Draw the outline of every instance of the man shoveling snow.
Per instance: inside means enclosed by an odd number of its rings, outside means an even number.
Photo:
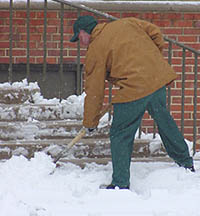
[[[158,27],[148,22],[134,18],[124,18],[108,23],[104,23],[98,24],[94,17],[90,16],[80,16],[75,22],[73,27],[74,34],[70,41],[75,42],[79,40],[81,45],[88,47],[86,57],[85,70],[86,74],[85,79],[85,89],[86,95],[84,105],[84,119],[83,124],[90,132],[98,126],[99,121],[98,117],[103,104],[105,84],[106,79],[118,87],[118,89],[112,100],[114,108],[113,115],[113,120],[110,131],[110,135],[112,159],[113,170],[112,181],[110,185],[106,186],[107,189],[113,189],[117,186],[121,189],[129,189],[130,185],[130,164],[135,134],[141,122],[146,109],[158,125],[158,131],[168,154],[178,165],[194,171],[193,160],[190,156],[187,145],[175,122],[166,108],[166,86],[178,77],[168,63],[164,59],[162,53],[164,42],[162,35]]]

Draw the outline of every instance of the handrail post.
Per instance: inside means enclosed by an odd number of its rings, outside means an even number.
[[[82,89],[81,85],[82,81],[81,74],[81,70],[80,63],[81,65],[80,60],[80,43],[78,39],[77,46],[77,66],[76,81],[76,91],[77,95],[80,95],[82,93]],[[79,8],[77,11],[77,15],[79,18],[81,10]]]
[[[9,17],[9,65],[8,74],[9,72],[8,76],[8,80],[11,84],[12,80],[13,64],[12,54],[12,50],[13,36],[12,28],[13,26],[13,0],[10,0],[10,4]]]
[[[62,96],[63,80],[63,48],[64,34],[63,36],[64,32],[63,26],[64,24],[64,17],[63,19],[64,13],[64,5],[65,4],[61,3],[60,14],[60,67],[59,72],[60,78],[59,93],[60,101],[62,100]]]
[[[182,53],[182,88],[181,103],[181,131],[183,135],[184,133],[184,107],[185,91],[185,48],[183,48]]]
[[[26,72],[26,77],[29,82],[30,74],[30,0],[27,0],[27,15],[26,19],[27,29],[27,57]]]
[[[194,103],[193,118],[194,119],[193,124],[193,154],[197,153],[196,152],[196,139],[197,139],[196,135],[197,133],[196,126],[197,118],[196,120],[197,114],[196,116],[197,110],[197,83],[198,67],[198,56],[199,55],[195,54],[195,60],[194,75]]]
[[[47,0],[44,0],[44,26],[43,39],[43,43],[44,43],[43,47],[44,51],[43,56],[43,83],[46,79],[46,75],[47,65]]]

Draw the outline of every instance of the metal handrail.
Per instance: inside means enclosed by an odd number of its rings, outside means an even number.
[[[184,131],[184,109],[185,73],[186,51],[194,53],[195,62],[194,65],[194,99],[193,122],[193,152],[196,153],[197,125],[197,119],[196,121],[197,113],[197,85],[198,63],[198,58],[200,55],[200,51],[196,50],[193,48],[183,44],[170,38],[164,36],[164,40],[168,43],[168,62],[171,66],[172,62],[172,44],[182,48],[183,53],[182,58],[182,87],[181,106],[182,104],[181,113],[181,128],[182,134]],[[50,0],[61,4],[60,13],[61,21],[60,26],[61,24],[61,37],[60,60],[60,73],[61,81],[62,82],[63,69],[63,22],[64,4],[69,6],[77,9],[77,16],[79,16],[81,10],[87,11],[95,14],[96,15],[103,16],[111,21],[118,20],[118,18],[108,14],[86,6],[82,4],[66,0]],[[13,58],[12,51],[12,42],[13,38],[12,27],[13,3],[13,0],[10,0],[10,38],[9,53],[10,57],[9,68],[9,82],[12,82]],[[44,32],[43,36],[44,44],[44,50],[43,75],[45,80],[46,72],[46,63],[47,65],[46,58],[47,58],[46,53],[46,38],[47,30],[46,32],[47,25],[46,27],[47,21],[47,0],[44,0]],[[30,69],[30,62],[29,60],[30,56],[29,52],[30,52],[29,42],[30,42],[29,22],[30,16],[30,0],[27,0],[27,78],[29,77]],[[80,45],[78,41],[77,50],[77,87],[77,94],[80,94],[82,89],[80,65]],[[167,104],[170,112],[171,98],[171,90],[168,86],[168,102]],[[111,95],[112,89],[110,85],[109,87],[110,92],[109,97],[109,102],[111,99]],[[155,134],[156,128],[154,124],[154,138]],[[60,85],[62,89],[62,83]]]
[[[194,111],[193,116],[194,120],[193,127],[193,152],[195,155],[196,149],[196,117],[197,109],[196,111],[197,101],[197,65],[198,57],[200,54],[200,52],[188,46],[184,45],[184,44],[164,36],[164,40],[168,42],[169,46],[168,57],[168,62],[171,66],[172,52],[172,44],[176,45],[182,48],[183,49],[182,62],[182,91],[181,102],[182,106],[181,111],[181,132],[184,133],[184,99],[185,93],[184,95],[185,87],[185,56],[186,50],[187,50],[195,54],[195,70],[194,91]],[[115,20],[119,19],[115,17],[108,14],[88,7],[82,4],[78,4],[70,1],[64,0],[53,0],[53,1],[64,4],[76,8],[80,10],[83,10],[94,13],[94,14],[102,16],[111,20]],[[170,112],[171,94],[171,90],[169,86],[168,89],[168,106]],[[155,138],[156,128],[155,122],[154,121],[153,132],[154,130],[153,137],[154,138]],[[109,100],[111,100],[111,94],[112,88],[109,87]],[[78,59],[80,59],[80,54],[78,51]],[[139,134],[141,134],[140,130]],[[141,130],[141,126],[140,129]]]

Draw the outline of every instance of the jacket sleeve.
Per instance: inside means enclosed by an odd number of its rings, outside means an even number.
[[[140,25],[153,41],[157,47],[158,47],[161,52],[162,52],[162,51],[164,47],[164,40],[161,32],[158,26],[155,25],[149,22],[148,22],[141,20],[140,20],[138,24]]]
[[[89,48],[87,52],[85,66],[85,91],[86,95],[84,103],[84,112],[83,125],[88,128],[93,128],[98,126],[99,120],[99,114],[102,108],[104,97],[105,82],[106,70],[106,66],[104,58],[102,52],[98,52],[97,53],[98,49]]]

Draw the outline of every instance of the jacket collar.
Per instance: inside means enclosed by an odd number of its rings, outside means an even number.
[[[91,43],[102,31],[107,24],[108,23],[100,23],[102,24],[97,24],[93,30],[91,35],[90,42]]]

